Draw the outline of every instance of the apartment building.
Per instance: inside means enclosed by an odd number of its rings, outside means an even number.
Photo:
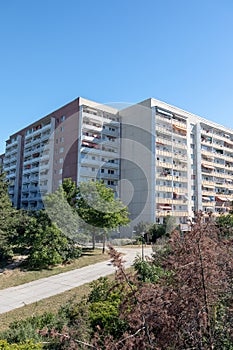
[[[171,215],[176,217],[178,223],[185,229],[188,221],[192,219],[195,211],[203,210],[207,215],[211,211],[215,217],[221,214],[228,213],[232,206],[233,196],[233,130],[227,128],[195,115],[188,112],[154,99],[149,99],[140,103],[151,111],[151,115],[141,109],[139,114],[144,114],[147,118],[151,118],[150,124],[151,136],[151,154],[154,161],[150,164],[152,171],[151,177],[152,181],[150,187],[153,193],[151,200],[151,221],[162,222],[167,215]],[[143,122],[141,118],[137,119],[143,129]]]
[[[149,99],[131,106],[112,107],[84,99],[80,97],[30,125],[11,136],[6,142],[5,156],[2,161],[9,183],[9,194],[14,205],[19,208],[32,209],[39,209],[43,207],[43,196],[47,193],[55,191],[64,178],[70,177],[77,182],[89,180],[103,180],[129,207],[132,221],[130,231],[137,222],[142,221],[162,223],[166,216],[172,215],[183,229],[187,228],[188,221],[192,219],[195,210],[202,210],[207,213],[212,212],[215,216],[229,212],[233,198],[233,130],[227,128],[155,99]]]
[[[3,165],[4,170],[9,181],[9,194],[14,207],[37,210],[43,208],[43,196],[56,190],[64,178],[70,177],[75,182],[98,179],[103,181],[116,192],[120,169],[119,155],[120,147],[119,141],[120,125],[116,112],[113,108],[95,103],[84,99],[80,98],[73,101],[14,134],[6,142],[5,155]]]

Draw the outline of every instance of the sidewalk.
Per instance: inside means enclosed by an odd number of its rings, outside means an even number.
[[[11,287],[0,291],[0,314],[4,313],[31,303],[44,299],[90,282],[99,278],[114,273],[115,269],[110,262],[110,260],[81,268],[45,278],[14,287]],[[125,254],[123,258],[126,261],[125,266],[126,268],[131,266],[136,256],[141,254],[141,248],[117,248],[117,250]],[[144,248],[145,255],[151,255],[153,249],[149,248]]]

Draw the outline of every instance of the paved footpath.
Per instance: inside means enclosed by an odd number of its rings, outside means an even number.
[[[23,306],[55,295],[66,291],[105,276],[114,273],[115,269],[108,259],[107,261],[101,262],[78,269],[66,272],[27,283],[14,287],[7,288],[3,290],[0,290],[0,314],[4,313]],[[126,268],[131,266],[136,255],[140,254],[141,252],[140,248],[118,248],[116,249],[124,254],[125,266]],[[152,252],[152,248],[144,248],[145,255],[150,255]]]

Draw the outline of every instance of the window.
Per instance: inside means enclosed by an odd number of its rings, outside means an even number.
[[[95,168],[92,168],[92,172],[96,171],[95,170]]]
[[[63,169],[61,169],[63,168],[59,169],[59,174],[62,174],[63,173]]]
[[[60,158],[59,161],[60,164],[64,163],[63,162],[63,158]]]
[[[101,173],[104,173],[105,172],[104,169],[101,169]]]
[[[114,186],[115,184],[115,182],[111,180],[108,180],[108,185],[110,185]]]
[[[62,147],[59,149],[59,153],[63,153],[64,151],[64,147]]]
[[[66,117],[64,116],[61,117],[61,122],[65,121]]]
[[[94,156],[92,156],[92,160],[95,160],[97,158]]]
[[[64,143],[64,137],[61,137],[60,139],[60,143]]]
[[[63,132],[64,130],[64,126],[61,126],[60,128],[60,132]]]

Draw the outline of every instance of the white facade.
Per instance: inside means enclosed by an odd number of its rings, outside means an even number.
[[[69,166],[73,169],[72,177],[77,182],[91,180],[102,180],[117,193],[129,208],[133,225],[141,221],[162,223],[167,215],[172,215],[184,229],[196,210],[202,210],[207,213],[212,211],[215,216],[229,212],[233,198],[233,130],[227,128],[155,99],[150,99],[123,109],[117,109],[80,98],[59,109],[61,116],[57,125],[56,111],[9,138],[6,144],[4,163],[4,169],[9,180],[9,193],[15,206],[27,209],[38,209],[43,206],[42,195],[55,190],[64,177],[69,177]],[[66,118],[66,112],[70,106],[72,117]],[[69,149],[74,142],[76,148],[67,156]]]

